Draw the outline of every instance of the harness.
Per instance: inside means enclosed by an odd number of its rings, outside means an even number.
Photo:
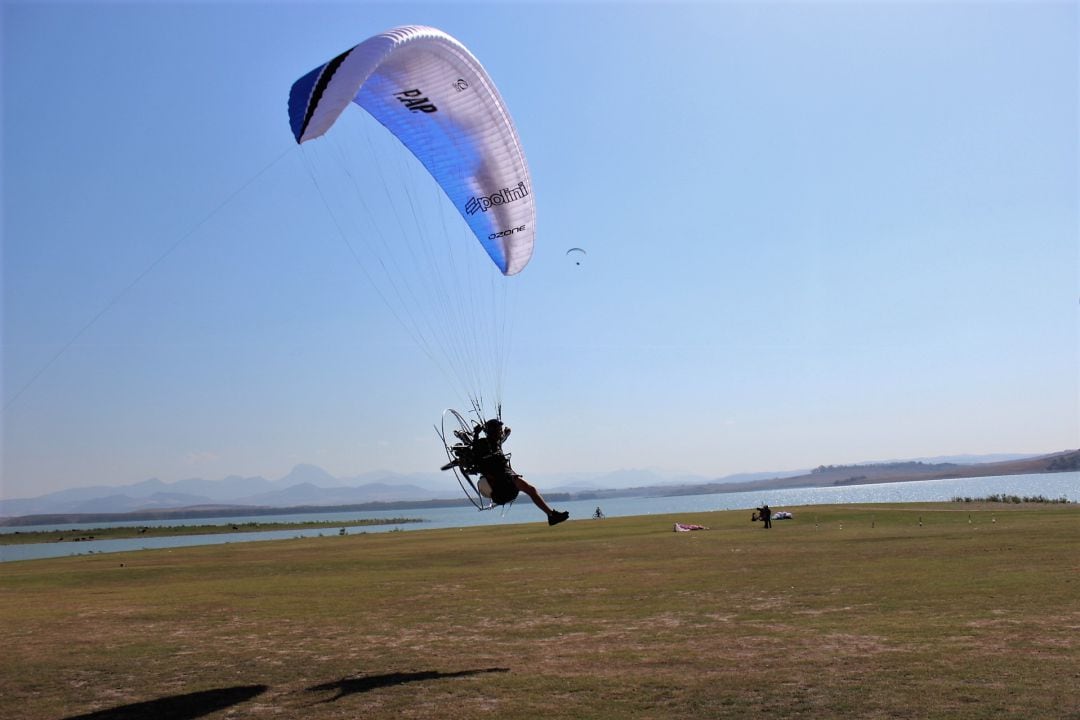
[[[512,502],[520,492],[513,480],[514,472],[510,465],[509,456],[500,452],[492,452],[479,459],[477,463],[479,474],[488,481],[491,489],[491,501],[497,505],[502,505]]]

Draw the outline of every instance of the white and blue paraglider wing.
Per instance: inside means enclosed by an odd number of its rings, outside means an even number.
[[[289,101],[290,124],[298,144],[324,135],[350,103],[355,103],[379,121],[417,157],[450,199],[499,270],[507,276],[520,272],[531,259],[535,234],[535,207],[530,176],[518,135],[500,94],[479,61],[458,41],[433,27],[409,26],[389,30],[362,42],[298,79],[291,89]]]

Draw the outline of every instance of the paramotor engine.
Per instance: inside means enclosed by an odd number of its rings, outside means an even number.
[[[487,480],[479,475],[479,458],[472,456],[477,434],[483,423],[471,423],[460,413],[453,409],[446,409],[443,414],[440,426],[435,429],[444,445],[449,462],[440,469],[453,471],[456,479],[470,502],[479,510],[488,510],[497,506],[492,500],[492,489]]]

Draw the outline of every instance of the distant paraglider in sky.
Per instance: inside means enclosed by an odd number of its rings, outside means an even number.
[[[575,247],[568,250],[567,249],[566,256],[574,262],[575,266],[581,266],[587,254],[584,249]]]

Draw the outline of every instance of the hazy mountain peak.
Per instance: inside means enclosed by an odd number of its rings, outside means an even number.
[[[315,465],[305,463],[296,465],[289,473],[277,481],[277,485],[285,487],[302,484],[307,484],[319,487],[339,487],[341,482],[325,470]]]

